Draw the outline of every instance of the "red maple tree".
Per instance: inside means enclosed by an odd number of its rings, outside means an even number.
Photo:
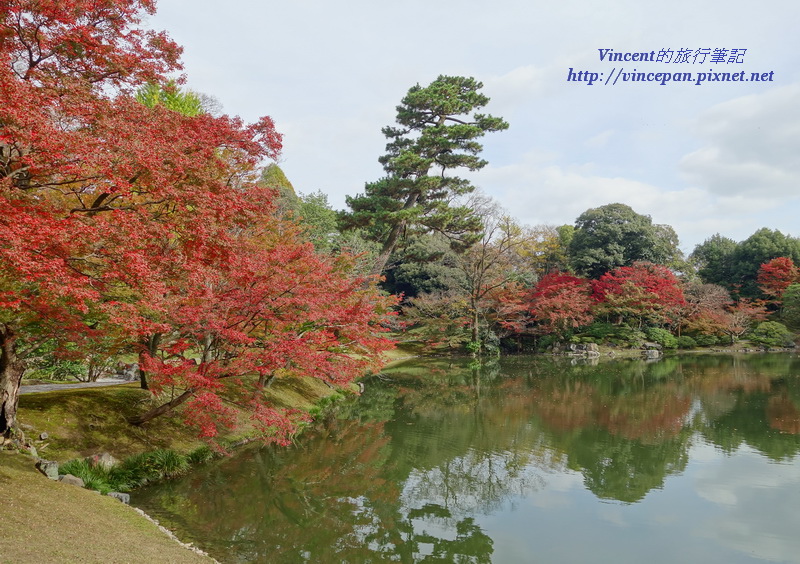
[[[591,322],[593,317],[591,309],[594,304],[592,299],[590,282],[586,279],[555,271],[547,274],[539,281],[529,298],[529,311],[534,319],[546,333],[555,333],[561,336],[567,331]]]
[[[674,317],[679,335],[684,328],[696,333],[712,335],[717,335],[721,333],[721,328],[727,307],[733,303],[728,291],[719,285],[711,284],[703,284],[699,282],[689,282],[682,285],[685,301],[684,305],[674,310]]]
[[[757,280],[759,287],[763,293],[770,297],[776,302],[780,302],[783,293],[789,285],[797,282],[800,277],[800,272],[790,257],[778,257],[761,265],[759,269]]]
[[[672,319],[676,310],[686,303],[678,279],[667,267],[647,262],[636,262],[631,266],[618,268],[603,275],[599,280],[593,281],[593,296],[599,305],[598,311],[617,317],[618,323],[627,318],[634,320],[641,326],[643,322],[666,323]]]
[[[379,325],[393,300],[379,296],[375,287],[352,275],[353,260],[345,255],[335,258],[316,254],[311,243],[301,241],[297,227],[274,216],[263,216],[260,222],[224,240],[222,232],[202,249],[193,249],[193,260],[185,262],[186,275],[170,280],[157,321],[146,318],[151,311],[152,300],[136,301],[132,317],[142,320],[137,337],[152,344],[141,353],[141,366],[154,392],[173,387],[181,391],[175,398],[131,421],[139,425],[186,402],[185,416],[207,437],[215,436],[227,413],[221,395],[239,397],[239,405],[248,405],[258,425],[269,439],[284,443],[294,427],[294,414],[267,406],[261,391],[275,377],[304,375],[315,377],[342,387],[380,362],[380,353],[391,346]]]
[[[164,35],[137,29],[142,13],[153,12],[153,2],[66,0],[2,0],[0,8],[0,116],[0,277],[0,434],[7,435],[15,422],[18,388],[25,366],[23,358],[35,348],[37,341],[71,333],[76,341],[93,331],[84,318],[104,290],[109,249],[102,234],[116,218],[95,214],[111,200],[129,201],[138,170],[129,155],[144,152],[144,147],[124,147],[120,137],[139,126],[133,122],[113,132],[108,128],[133,88],[147,81],[158,81],[166,72],[176,69],[180,49]]]
[[[220,382],[241,381],[245,387],[281,370],[315,375],[333,383],[345,383],[372,362],[387,344],[377,333],[384,306],[371,287],[351,276],[346,256],[338,260],[318,258],[290,225],[271,214],[273,194],[256,186],[258,163],[278,155],[282,140],[268,117],[249,125],[234,117],[187,116],[159,105],[149,108],[135,99],[136,89],[148,83],[165,83],[165,74],[179,69],[180,48],[162,33],[140,30],[141,17],[155,9],[151,0],[0,0],[0,137],[0,358],[0,435],[8,435],[15,423],[18,390],[26,359],[44,341],[70,342],[79,346],[112,331],[123,335],[141,351],[142,367],[155,390],[171,384],[182,387],[191,408],[184,411],[207,437],[215,432],[215,413],[224,415]],[[290,429],[288,415],[269,409],[251,389],[253,412],[259,421]]]

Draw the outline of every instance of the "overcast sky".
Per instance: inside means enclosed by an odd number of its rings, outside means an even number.
[[[397,104],[413,84],[427,85],[440,74],[472,76],[484,83],[484,92],[492,99],[485,111],[508,120],[510,129],[484,137],[486,167],[472,179],[524,224],[572,224],[584,210],[618,201],[675,228],[686,252],[716,232],[740,241],[764,226],[800,237],[800,76],[799,3],[791,0],[755,3],[736,0],[649,2],[623,0],[542,2],[527,0],[430,0],[386,2],[367,0],[274,2],[259,0],[158,0],[158,14],[148,20],[151,27],[166,30],[185,49],[183,58],[189,88],[218,98],[225,112],[252,121],[263,115],[272,116],[285,139],[280,165],[298,192],[324,191],[335,208],[345,208],[345,196],[362,192],[365,183],[383,176],[377,159],[385,150],[381,127],[393,123]],[[601,62],[599,48],[622,53],[688,49],[746,49],[741,63]],[[672,83],[603,81],[619,69],[649,73],[686,72],[762,73],[773,72],[771,81]],[[604,74],[601,83],[568,82],[569,69]]]

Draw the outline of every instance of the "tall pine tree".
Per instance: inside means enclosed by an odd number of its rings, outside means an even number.
[[[382,131],[387,138],[386,154],[378,159],[388,176],[366,185],[364,194],[346,199],[351,211],[343,213],[340,218],[343,228],[363,228],[369,238],[381,243],[382,247],[371,273],[378,275],[383,272],[391,254],[396,248],[406,230],[437,231],[447,235],[454,245],[469,245],[479,238],[482,225],[468,207],[450,205],[454,198],[471,192],[474,188],[469,181],[451,174],[454,169],[480,170],[488,163],[479,157],[483,147],[477,140],[488,132],[504,130],[509,126],[503,119],[475,112],[487,104],[490,99],[479,91],[484,85],[474,79],[441,75],[427,87],[416,85],[410,89],[397,108],[396,127],[386,126]]]

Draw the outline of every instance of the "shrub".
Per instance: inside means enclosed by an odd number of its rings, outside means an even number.
[[[214,451],[207,445],[202,445],[193,451],[189,453],[186,457],[187,462],[192,465],[204,463],[209,461],[215,457]]]
[[[82,362],[59,357],[55,353],[57,345],[55,340],[47,340],[42,343],[36,348],[34,356],[29,363],[26,378],[46,379],[59,381],[74,380],[78,380],[87,373],[87,368]],[[67,346],[66,350],[75,350],[74,346]]]
[[[83,480],[85,487],[89,489],[97,490],[104,494],[110,491],[119,491],[110,475],[110,471],[106,470],[101,466],[92,466],[88,460],[84,459],[76,459],[60,465],[59,469],[59,473],[64,474],[71,474]]]
[[[717,336],[708,334],[698,334],[693,337],[698,347],[699,346],[710,346],[715,345],[719,343],[719,339]]]
[[[478,354],[481,349],[481,343],[476,341],[470,341],[465,344],[465,349],[469,352],[473,354]]]
[[[554,335],[544,335],[538,339],[537,346],[537,350],[542,351],[546,351],[550,347],[554,345],[558,340]]]
[[[109,481],[113,486],[113,491],[126,492],[147,483],[141,479],[134,470],[124,462],[119,465],[114,467],[109,470]]]
[[[160,449],[150,453],[152,458],[153,466],[159,475],[159,478],[170,478],[180,476],[186,474],[189,469],[189,464],[186,457],[172,450],[164,449]]]
[[[495,356],[499,356],[500,352],[500,338],[494,331],[487,329],[481,334],[483,349],[485,354]]]
[[[75,459],[60,465],[59,471],[64,474],[71,474],[82,479],[87,488],[97,490],[104,494],[110,491],[125,492],[150,483],[183,475],[188,472],[190,465],[206,462],[216,456],[211,448],[204,445],[185,456],[171,450],[165,449],[142,453],[129,457],[117,465],[107,470],[100,466],[92,466],[87,459]]]
[[[186,473],[190,467],[186,457],[168,449],[160,449],[155,451],[147,452],[132,456],[119,465],[119,473],[129,477],[137,486],[167,478],[179,476]]]
[[[608,343],[619,346],[639,347],[645,339],[645,335],[640,331],[632,328],[626,325],[613,325],[609,323],[599,322],[595,322],[583,329],[580,334],[582,342],[594,342],[599,344]]]
[[[74,459],[76,460],[71,460],[59,466],[59,474],[70,474],[82,479],[91,472],[92,469],[87,460],[83,459]]]
[[[645,333],[648,339],[659,344],[666,349],[673,349],[678,347],[678,342],[675,336],[665,329],[654,327],[650,327],[645,330]]]
[[[615,337],[618,332],[619,327],[613,325],[608,323],[599,322],[595,322],[586,327],[581,333],[584,337],[592,339],[592,342],[601,343],[610,338]]]
[[[793,346],[794,334],[782,323],[771,321],[761,323],[753,330],[749,336],[750,340],[756,343],[769,347],[776,347]]]
[[[332,404],[337,402],[345,397],[341,392],[337,391],[327,396],[322,398],[313,406],[307,411],[312,418],[317,418],[328,410]]]
[[[697,348],[698,344],[695,339],[689,336],[683,336],[677,337],[677,347],[681,349],[690,349]]]
[[[111,482],[121,489],[117,491],[125,491],[167,478],[179,476],[186,473],[189,468],[189,463],[186,457],[170,450],[161,449],[154,451],[138,454],[128,458],[109,471]]]
[[[646,339],[645,334],[641,331],[624,326],[621,326],[620,339],[625,344],[633,348],[639,347]]]

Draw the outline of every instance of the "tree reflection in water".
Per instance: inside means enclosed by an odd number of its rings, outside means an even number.
[[[466,361],[431,361],[402,365],[367,383],[365,395],[344,404],[294,449],[251,449],[203,468],[182,481],[167,483],[139,493],[135,501],[226,562],[420,562],[490,562],[495,549],[491,533],[481,527],[481,517],[506,510],[546,489],[552,476],[579,472],[586,488],[599,498],[634,504],[687,467],[691,446],[701,439],[728,453],[745,444],[773,460],[787,460],[800,453],[800,387],[797,358],[787,355],[764,355],[749,357],[713,356],[665,359],[659,362],[621,361],[585,364],[530,357],[511,357],[481,368]]]

